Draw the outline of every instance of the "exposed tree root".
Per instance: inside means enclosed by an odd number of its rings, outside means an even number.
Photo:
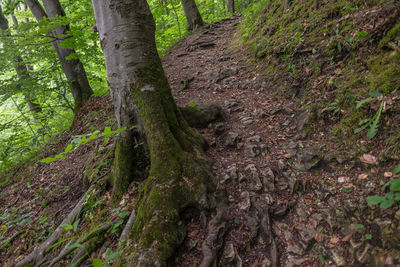
[[[212,265],[216,259],[217,253],[221,248],[223,244],[223,240],[226,230],[225,214],[227,209],[224,205],[217,208],[217,213],[215,217],[211,219],[209,223],[208,230],[208,234],[205,240],[202,245],[203,257],[202,261],[199,266],[202,267],[207,267]]]
[[[96,189],[92,185],[83,196],[71,212],[67,216],[48,239],[37,247],[27,256],[16,264],[16,267],[25,266],[37,266],[38,263],[42,262],[44,255],[49,248],[57,241],[63,230],[63,224],[71,224],[80,214],[84,203],[90,193]]]
[[[128,235],[132,228],[134,222],[136,218],[136,215],[134,209],[131,213],[129,218],[121,234],[119,241],[118,247],[120,248],[124,244],[126,239],[127,239]]]
[[[271,224],[271,220],[270,211],[268,207],[263,207],[254,202],[253,203],[253,204],[256,209],[256,213],[258,213],[258,217],[261,217],[260,226],[261,230],[261,234],[268,247],[270,256],[271,263],[271,267],[276,267],[279,265],[278,260],[278,252],[275,240],[273,236]]]

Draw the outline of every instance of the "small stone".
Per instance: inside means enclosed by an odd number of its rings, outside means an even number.
[[[232,203],[235,201],[234,197],[231,195],[228,196],[228,201]]]
[[[222,123],[217,123],[215,127],[215,132],[217,135],[221,135],[224,131],[225,133],[225,125]]]
[[[261,137],[259,135],[255,135],[246,139],[246,143],[257,143],[261,142]]]
[[[344,183],[348,181],[349,179],[349,178],[344,176],[340,176],[339,178],[338,176],[338,183]]]
[[[313,226],[309,224],[305,224],[307,225],[303,225],[303,226],[299,232],[301,239],[306,245],[307,247],[317,234],[317,232]]]
[[[261,190],[263,186],[262,185],[261,180],[260,180],[258,171],[254,164],[250,164],[245,168],[246,176],[248,176],[251,184],[250,185],[250,189],[253,191],[257,191]]]
[[[274,185],[275,178],[274,174],[272,170],[273,169],[271,169],[267,167],[262,173],[264,189],[265,192],[273,192],[275,189],[275,183]]]
[[[253,144],[249,143],[245,143],[244,146],[244,150],[245,156],[252,158],[254,158],[261,155],[262,154],[262,150],[260,146],[258,145]]]
[[[242,210],[248,211],[250,208],[251,204],[250,199],[250,195],[248,191],[243,191],[240,196],[241,200],[241,202],[239,204],[239,209]]]
[[[240,140],[240,134],[236,132],[228,132],[226,138],[225,142],[225,146],[230,147],[235,147],[236,145]]]

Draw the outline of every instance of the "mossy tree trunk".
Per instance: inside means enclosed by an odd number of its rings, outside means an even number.
[[[52,42],[53,47],[59,59],[61,66],[69,84],[74,100],[75,106],[74,108],[77,112],[86,100],[87,101],[93,93],[93,91],[89,84],[83,64],[78,58],[72,59],[66,59],[70,55],[76,53],[74,49],[66,48],[62,48],[60,44],[65,36],[68,36],[69,25],[61,25],[63,26],[56,27],[53,33],[60,39]],[[66,15],[59,1],[57,0],[43,0],[43,3],[47,11],[45,11],[38,0],[25,0],[26,3],[37,20],[39,21],[46,17],[56,18],[57,16],[62,17]]]
[[[140,124],[145,137],[150,157],[151,166],[150,171],[135,208],[137,216],[120,260],[120,265],[141,266],[165,266],[179,243],[183,240],[184,226],[181,216],[184,211],[189,208],[205,209],[209,207],[208,194],[213,188],[210,172],[203,150],[204,140],[200,135],[188,126],[174,101],[156,49],[155,40],[155,23],[146,0],[92,0],[95,13],[97,27],[105,57],[109,84],[118,123],[120,127],[129,127],[136,124]],[[130,182],[134,173],[132,160],[136,157],[134,152],[135,134],[129,130],[121,135],[117,143],[114,168],[114,190],[122,192]]]

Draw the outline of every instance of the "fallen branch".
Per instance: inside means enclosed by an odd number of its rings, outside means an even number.
[[[27,256],[16,264],[16,267],[35,265],[43,260],[44,255],[47,251],[58,239],[64,229],[63,224],[70,224],[79,216],[83,206],[84,201],[85,201],[87,196],[94,188],[92,185],[88,190],[83,196],[74,208],[56,229],[53,233],[47,240],[37,247]]]

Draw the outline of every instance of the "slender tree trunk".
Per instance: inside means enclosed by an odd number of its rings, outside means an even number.
[[[79,110],[82,105],[93,93],[93,91],[90,86],[82,62],[78,59],[72,59],[68,60],[67,57],[75,52],[75,50],[67,48],[61,48],[60,44],[62,40],[53,41],[53,47],[56,52],[70,87],[75,103],[75,111]],[[26,0],[26,3],[38,21],[42,20],[45,17],[50,17],[54,18],[57,16],[65,16],[65,13],[58,0],[44,0],[43,2],[46,8],[47,14],[44,10],[38,0]],[[64,26],[60,26],[54,29],[54,34],[61,39],[66,37],[70,26],[66,25]]]
[[[195,30],[199,27],[203,26],[204,24],[196,4],[194,0],[181,0],[182,5],[188,24],[188,29],[191,30]]]
[[[28,71],[28,67],[24,64],[22,57],[18,55],[14,57],[14,59],[16,63],[15,67],[14,67],[20,81],[20,82],[25,83],[31,80],[31,78]],[[36,122],[39,114],[42,110],[40,104],[38,104],[36,99],[34,95],[28,92],[27,93],[28,89],[24,94],[26,100],[30,111],[35,120]],[[3,14],[1,6],[0,7],[0,30],[4,30],[8,29],[9,26],[8,21]],[[14,24],[18,26],[18,22],[15,16],[11,15]]]
[[[227,0],[227,8],[228,12],[234,13],[235,11],[235,9],[234,0]]]
[[[109,85],[119,126],[130,126],[137,123],[140,118],[150,155],[151,169],[135,208],[137,216],[127,243],[131,244],[123,249],[117,265],[142,266],[167,266],[167,261],[184,237],[184,223],[180,223],[182,214],[189,207],[204,209],[208,207],[208,193],[213,187],[209,170],[202,148],[204,141],[200,135],[188,126],[175,103],[157,52],[154,38],[155,24],[146,0],[92,0],[98,29],[105,58]],[[127,130],[118,140],[115,161],[122,162],[120,173],[127,173],[123,168],[132,166],[132,134]],[[119,182],[127,182],[123,180],[130,178],[127,176]]]

